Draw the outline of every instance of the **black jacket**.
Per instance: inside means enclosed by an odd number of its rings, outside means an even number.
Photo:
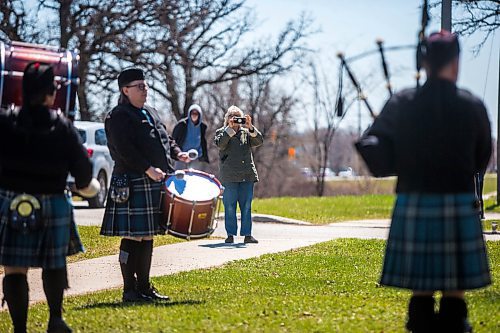
[[[176,125],[173,130],[172,137],[181,148],[183,144],[186,137],[187,131],[187,124],[188,118],[187,117],[180,119]],[[205,136],[206,131],[207,127],[205,123],[202,122],[200,126],[201,134],[201,141],[202,155],[198,160],[209,163],[209,160],[207,148],[207,142]]]
[[[118,174],[129,173],[143,174],[150,166],[157,167],[168,173],[174,171],[172,159],[177,159],[177,154],[182,151],[175,142],[168,134],[165,126],[161,121],[155,109],[145,106],[141,109],[136,108],[130,104],[118,104],[107,116],[105,122],[105,127],[110,153],[115,163],[113,172]],[[149,117],[144,114],[142,110],[146,112]]]
[[[492,147],[490,125],[484,104],[470,93],[457,87],[454,83],[445,80],[431,79],[420,89],[408,89],[394,95],[387,103],[369,131],[373,135],[383,138],[391,143],[395,169],[398,180],[396,191],[400,193],[416,192],[429,193],[449,193],[474,192],[474,174],[485,171],[490,157]]]
[[[64,194],[68,172],[74,176],[76,188],[83,188],[89,185],[92,175],[92,166],[86,150],[82,145],[80,136],[69,120],[56,112],[45,107],[38,107],[31,109],[24,108],[18,113],[4,112],[0,113],[0,188],[17,192],[23,192],[31,194]]]

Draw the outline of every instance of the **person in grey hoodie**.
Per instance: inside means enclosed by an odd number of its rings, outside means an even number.
[[[225,243],[234,243],[234,237],[237,233],[237,225],[236,208],[238,203],[241,211],[241,224],[240,235],[244,237],[244,243],[259,243],[252,235],[251,202],[252,204],[254,183],[258,181],[258,175],[253,158],[252,148],[257,147],[263,144],[263,136],[255,127],[252,123],[252,119],[250,115],[245,115],[238,107],[233,105],[228,110],[225,115],[224,122],[224,126],[216,131],[214,142],[219,149],[220,167],[220,175],[221,181],[224,187],[223,201],[225,212],[225,225],[227,236]],[[237,118],[244,118],[244,124],[237,123]]]
[[[189,107],[187,117],[180,119],[174,128],[172,136],[176,142],[183,150],[183,151],[196,150],[197,154],[197,158],[189,163],[187,163],[180,161],[175,161],[175,169],[179,169],[192,168],[204,171],[209,162],[206,138],[205,138],[207,126],[202,120],[203,113],[201,108],[198,104],[194,104]]]

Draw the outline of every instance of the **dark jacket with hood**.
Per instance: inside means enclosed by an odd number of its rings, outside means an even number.
[[[186,140],[188,129],[188,125],[193,122],[190,117],[191,111],[195,110],[200,114],[199,119],[197,124],[192,124],[196,127],[200,127],[201,139],[200,143],[201,147],[201,153],[198,160],[209,163],[209,160],[207,146],[207,142],[205,137],[206,133],[207,125],[202,122],[202,116],[203,114],[201,109],[197,108],[196,109],[192,109],[188,112],[188,116],[179,120],[175,127],[174,127],[172,136],[178,145],[183,148],[184,152],[193,147],[183,147]]]

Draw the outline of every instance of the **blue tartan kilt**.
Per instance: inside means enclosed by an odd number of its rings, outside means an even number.
[[[165,233],[163,218],[163,204],[165,192],[163,182],[155,182],[145,175],[129,175],[129,200],[123,203],[117,203],[112,200],[109,191],[101,231],[101,235],[108,236],[125,236],[138,237],[151,236]]]
[[[386,251],[380,284],[420,291],[445,291],[466,290],[484,287],[491,284],[491,278],[485,244],[482,232],[482,227],[475,204],[476,197],[473,193],[458,194],[399,194],[395,203]]]
[[[44,222],[42,228],[35,231],[31,231],[25,234],[12,228],[9,224],[9,207],[12,199],[21,193],[0,189],[0,265],[24,267],[40,267],[48,269],[56,269],[65,267],[67,256],[84,251],[73,217],[73,209],[69,197],[64,194],[34,195],[39,201],[41,205],[41,217]]]

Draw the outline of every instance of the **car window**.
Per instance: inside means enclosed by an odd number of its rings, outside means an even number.
[[[104,129],[99,129],[95,131],[95,143],[98,145],[102,145],[106,146],[107,144],[107,140],[106,136],[105,131]]]
[[[86,143],[87,139],[87,136],[85,131],[83,130],[78,129],[78,132],[81,138],[83,143]]]

